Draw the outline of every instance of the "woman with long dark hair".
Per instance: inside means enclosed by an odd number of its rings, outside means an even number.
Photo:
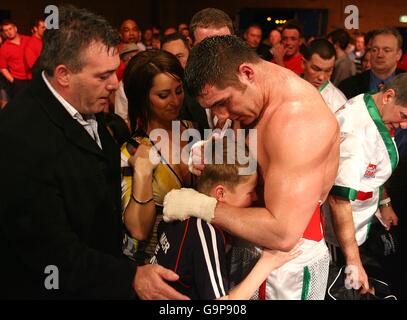
[[[193,182],[185,160],[180,162],[181,151],[189,142],[173,141],[173,122],[180,128],[180,135],[185,130],[192,127],[191,122],[183,121],[176,123],[184,99],[183,84],[183,69],[176,57],[166,52],[158,50],[149,50],[140,53],[131,59],[124,74],[124,88],[128,101],[128,111],[132,137],[122,148],[122,203],[124,210],[123,219],[126,230],[126,236],[124,246],[124,253],[137,261],[144,262],[153,255],[157,243],[156,228],[162,216],[163,201],[166,194],[173,189],[192,186]],[[162,133],[160,141],[156,141],[150,135],[158,130]],[[150,159],[150,155],[157,155],[158,164]],[[168,152],[163,152],[157,145],[168,147]]]

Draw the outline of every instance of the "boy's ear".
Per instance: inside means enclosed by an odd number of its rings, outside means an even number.
[[[217,185],[214,190],[216,200],[220,202],[225,202],[225,191],[226,191],[224,186],[222,185]]]

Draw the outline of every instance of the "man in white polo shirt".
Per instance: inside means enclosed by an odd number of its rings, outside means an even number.
[[[367,94],[361,94],[350,100],[336,114],[340,127],[340,159],[338,173],[335,183],[328,198],[329,207],[325,204],[323,208],[326,219],[325,239],[337,253],[337,260],[349,266],[347,276],[349,283],[356,289],[362,288],[362,292],[366,292],[369,288],[368,279],[361,256],[359,247],[363,245],[369,235],[370,225],[374,216],[378,216],[387,228],[397,224],[397,217],[391,207],[391,203],[383,188],[385,183],[389,178],[396,167],[398,162],[398,152],[392,136],[395,129],[400,128],[407,129],[407,74],[398,76],[383,88],[380,92],[373,95]]]

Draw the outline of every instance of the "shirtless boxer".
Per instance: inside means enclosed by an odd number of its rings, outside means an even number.
[[[177,219],[185,219],[188,214],[210,221],[230,233],[238,236],[260,246],[287,251],[293,248],[301,237],[307,239],[302,246],[303,255],[287,264],[285,269],[281,268],[279,277],[292,280],[285,293],[281,288],[265,288],[267,298],[286,299],[323,299],[325,293],[329,260],[320,222],[320,203],[325,200],[334,182],[337,173],[339,153],[339,133],[337,121],[316,90],[308,83],[297,76],[293,72],[261,59],[241,40],[234,36],[218,36],[205,39],[192,50],[186,69],[186,81],[191,94],[195,95],[202,106],[209,109],[222,120],[226,119],[239,120],[245,127],[257,129],[257,158],[259,166],[259,179],[264,191],[265,208],[236,208],[219,203],[213,206],[213,199],[189,189],[170,192],[166,199],[164,213],[166,220]],[[317,292],[304,291],[305,287],[312,288]],[[199,200],[203,206],[195,206]],[[192,207],[184,208],[190,204],[196,204]],[[190,201],[185,203],[186,196]]]

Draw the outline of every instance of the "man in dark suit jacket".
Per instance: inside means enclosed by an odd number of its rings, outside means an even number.
[[[372,92],[374,93],[379,91],[383,85],[387,84],[399,74],[406,72],[397,68],[397,64],[402,55],[402,37],[397,29],[391,28],[376,29],[372,34],[371,55],[371,69],[362,73],[346,79],[340,83],[338,88],[350,99],[362,93]],[[397,129],[395,134],[397,146],[400,154],[404,156],[407,151],[407,130]]]
[[[397,63],[401,57],[402,53],[402,38],[397,29],[389,28],[382,29],[374,30],[372,37],[371,54],[371,70],[364,71],[363,73],[350,77],[340,82],[338,87],[345,95],[349,99],[350,99],[362,93],[373,92],[378,92],[381,86],[388,83],[397,75],[405,71],[397,68]]]
[[[370,92],[370,91],[374,92],[378,92],[379,87],[376,88],[376,90],[370,90],[370,81],[372,74],[374,71],[371,69],[346,79],[341,82],[338,87],[345,95],[349,99],[350,99],[360,94]],[[392,79],[399,74],[406,72],[397,68],[396,68],[393,74]],[[384,80],[382,84],[385,84]]]
[[[119,64],[117,48],[119,37],[104,19],[89,12],[71,7],[59,7],[59,29],[46,30],[44,37],[44,48],[41,58],[42,73],[36,75],[27,89],[7,105],[0,115],[0,174],[0,249],[1,255],[0,272],[0,298],[22,298],[26,299],[93,298],[111,299],[144,298],[183,298],[161,279],[176,280],[177,276],[171,271],[158,266],[138,266],[122,255],[123,230],[120,203],[121,191],[119,150],[108,133],[101,112],[108,103],[108,97],[119,86],[115,71]]]

